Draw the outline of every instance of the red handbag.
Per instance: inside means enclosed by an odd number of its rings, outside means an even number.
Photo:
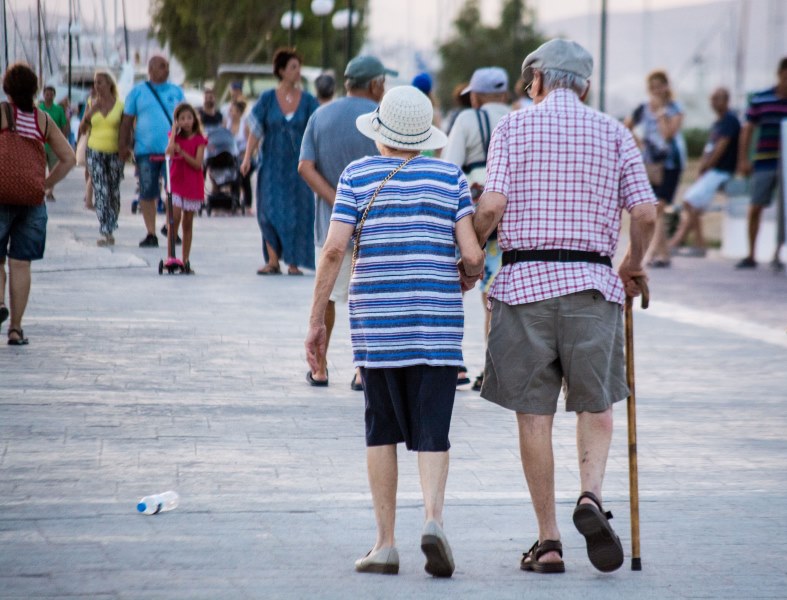
[[[8,126],[0,131],[0,205],[35,206],[44,203],[46,169],[46,157],[43,144],[39,140],[23,137],[16,132],[13,111],[8,103],[4,102],[0,104]]]

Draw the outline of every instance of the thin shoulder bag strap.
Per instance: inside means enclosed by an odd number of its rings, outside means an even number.
[[[388,174],[379,185],[376,189],[369,203],[365,209],[360,220],[355,236],[351,266],[351,272],[354,272],[359,250],[361,233],[370,210],[379,193],[386,183],[399,172],[402,168],[420,154],[415,154],[404,161]]]
[[[153,86],[150,81],[146,81],[145,83],[152,93],[156,99],[165,115],[170,126],[172,126],[173,122],[171,117],[157,92]]]
[[[484,149],[484,159],[486,160],[491,139],[491,128],[488,113],[482,109],[477,109],[476,112],[481,138]],[[483,122],[482,119],[482,113],[483,115]]]

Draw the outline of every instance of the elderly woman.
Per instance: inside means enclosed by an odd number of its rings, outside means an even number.
[[[97,240],[97,246],[112,246],[115,242],[113,235],[118,226],[118,217],[120,210],[120,183],[123,178],[124,164],[118,153],[119,130],[123,112],[123,102],[118,99],[117,87],[113,76],[107,71],[96,71],[94,79],[95,98],[86,110],[80,125],[80,135],[88,135],[87,150],[87,167],[93,187],[94,203],[102,237]]]
[[[263,239],[263,255],[267,263],[256,272],[260,275],[281,275],[280,260],[288,263],[288,275],[303,275],[299,267],[314,268],[314,244],[313,240],[314,198],[310,189],[299,175],[297,169],[301,143],[309,117],[318,107],[317,99],[301,89],[301,56],[292,49],[278,49],[273,58],[274,73],[280,82],[276,88],[262,94],[248,116],[249,135],[241,171],[245,177],[251,169],[251,160],[262,138],[262,157],[258,178],[258,197],[257,216]]]
[[[660,70],[650,72],[646,79],[649,97],[648,101],[640,105],[626,121],[626,125],[633,130],[640,144],[644,161],[653,190],[658,200],[656,231],[648,253],[651,259],[649,265],[658,268],[669,267],[671,263],[664,217],[665,210],[673,201],[686,160],[685,144],[681,131],[683,119],[683,111],[679,104],[674,100],[667,73]]]
[[[38,80],[33,70],[26,64],[18,63],[10,66],[3,77],[3,89],[11,102],[0,104],[0,147],[26,140],[22,142],[37,158],[22,165],[32,181],[40,181],[40,187],[12,191],[5,188],[5,178],[0,189],[0,324],[10,315],[8,345],[19,346],[28,344],[22,328],[22,320],[29,296],[31,281],[31,261],[43,258],[45,246],[47,214],[43,190],[53,188],[76,163],[75,156],[65,136],[48,115],[34,106],[38,87]],[[46,166],[45,143],[49,144],[58,161],[45,178]],[[6,278],[9,282],[10,312],[5,304]],[[14,131],[10,131],[9,116],[13,122]],[[6,256],[9,268],[8,277],[5,270]],[[4,166],[7,175],[12,171],[9,167]]]
[[[318,268],[306,347],[310,367],[316,371],[326,352],[325,309],[350,239],[355,238],[353,270],[348,296],[355,367],[360,367],[364,390],[368,473],[377,524],[377,539],[371,551],[354,564],[357,572],[398,574],[399,562],[394,533],[397,480],[397,444],[403,441],[408,449],[417,452],[426,521],[421,539],[428,574],[439,577],[451,577],[455,565],[442,526],[442,514],[448,469],[449,431],[458,368],[462,363],[463,310],[461,284],[454,253],[458,244],[465,274],[471,278],[482,273],[484,256],[473,232],[471,199],[466,179],[458,166],[419,154],[445,146],[447,136],[432,125],[433,109],[429,99],[412,85],[389,90],[377,111],[359,116],[356,122],[359,131],[376,142],[381,155],[354,161],[345,170],[338,185],[331,223]]]

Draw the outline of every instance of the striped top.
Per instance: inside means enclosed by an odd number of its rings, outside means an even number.
[[[45,143],[45,137],[38,125],[38,109],[34,108],[34,111],[31,113],[20,111],[17,107],[12,105],[14,110],[14,119],[17,133],[22,137],[33,139]]]
[[[355,366],[372,368],[394,368],[421,364],[433,366],[457,366],[463,363],[461,347],[464,324],[462,297],[456,263],[455,223],[473,212],[467,181],[459,168],[444,161],[419,155],[397,173],[382,189],[369,212],[361,234],[360,250],[349,290],[350,324]],[[361,159],[350,164],[341,175],[331,220],[357,226],[379,183],[402,162],[402,158],[375,156]]]
[[[776,87],[753,94],[750,100],[746,114],[746,120],[759,128],[759,134],[753,159],[753,166],[755,171],[777,170],[780,146],[780,124],[783,119],[787,119],[787,97],[778,97]]]

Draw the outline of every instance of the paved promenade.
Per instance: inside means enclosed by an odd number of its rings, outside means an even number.
[[[195,218],[193,277],[157,275],[157,263],[166,251],[136,247],[144,232],[141,216],[130,214],[131,177],[124,182],[124,209],[114,249],[96,248],[96,216],[82,208],[81,173],[71,173],[50,210],[47,257],[34,265],[33,287],[24,326],[31,345],[19,349],[0,345],[0,599],[65,598],[124,599],[401,598],[556,598],[583,599],[786,598],[787,586],[787,276],[767,271],[735,272],[732,260],[676,258],[672,270],[651,273],[652,308],[635,312],[640,472],[642,572],[631,572],[625,403],[619,404],[604,499],[626,549],[626,565],[614,574],[600,574],[588,563],[582,539],[570,521],[579,490],[572,415],[559,413],[555,430],[558,506],[567,573],[551,576],[520,572],[518,559],[536,538],[535,521],[519,463],[514,415],[468,391],[458,392],[451,435],[453,445],[444,521],[458,567],[452,580],[434,580],[425,574],[419,544],[422,516],[415,457],[401,449],[397,539],[402,562],[398,577],[355,574],[352,563],[373,545],[375,528],[365,471],[362,394],[349,389],[352,372],[346,309],[340,310],[330,357],[330,388],[308,387],[303,342],[314,277],[258,277],[260,239],[255,217]],[[480,294],[468,294],[465,357],[473,377],[483,367]],[[138,497],[172,488],[182,494],[180,507],[152,518],[135,514]]]

